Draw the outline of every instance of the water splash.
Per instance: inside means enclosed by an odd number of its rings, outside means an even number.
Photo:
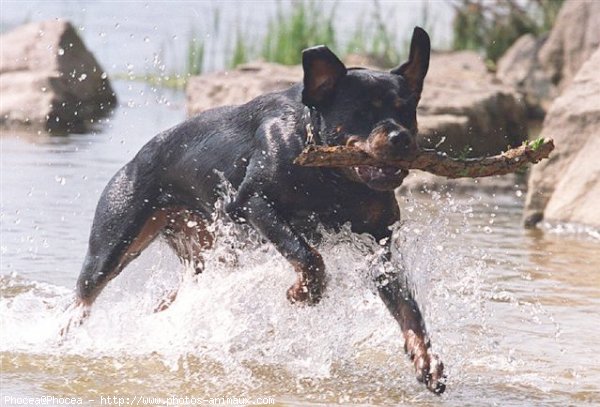
[[[413,377],[410,364],[404,356],[400,329],[379,298],[372,280],[373,269],[379,268],[381,245],[369,236],[352,234],[347,227],[338,233],[323,230],[323,240],[318,248],[327,266],[328,285],[321,303],[313,307],[294,306],[285,299],[286,290],[294,281],[295,275],[288,263],[268,244],[246,226],[227,222],[222,209],[233,191],[225,186],[213,216],[216,247],[206,254],[204,273],[195,276],[192,270],[181,266],[166,244],[157,241],[108,286],[93,306],[90,318],[80,327],[73,329],[62,343],[58,340],[58,330],[65,318],[63,311],[72,300],[72,291],[66,288],[26,281],[14,276],[2,278],[0,353],[7,355],[33,354],[42,359],[89,360],[108,359],[112,364],[129,366],[133,360],[162,365],[162,370],[186,382],[212,377],[223,385],[253,389],[263,386],[278,386],[292,393],[309,389],[316,395],[320,387],[331,390],[339,380],[346,386],[361,380],[360,389],[384,389],[398,401],[403,391],[393,389],[420,389]],[[464,381],[470,375],[462,370],[467,361],[489,353],[495,344],[486,339],[488,317],[482,292],[481,274],[485,269],[484,261],[472,259],[486,255],[456,244],[457,237],[469,229],[469,207],[439,194],[430,204],[409,198],[403,203],[410,219],[394,226],[393,263],[406,268],[425,316],[434,349],[445,361],[452,383]],[[174,303],[165,312],[153,313],[154,308],[167,293],[178,288],[179,293]],[[448,216],[463,217],[463,222],[449,222]],[[442,208],[432,216],[429,205]]]

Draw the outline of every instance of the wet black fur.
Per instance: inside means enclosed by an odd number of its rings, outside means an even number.
[[[119,258],[134,240],[147,219],[158,210],[172,206],[189,208],[209,218],[219,194],[220,174],[238,191],[226,210],[234,221],[249,223],[289,260],[309,267],[317,260],[302,232],[314,230],[316,222],[334,230],[349,222],[354,233],[367,233],[379,240],[390,236],[390,228],[400,217],[393,190],[385,191],[375,190],[335,169],[301,167],[292,163],[306,144],[308,124],[319,122],[315,132],[322,143],[332,145],[344,144],[350,135],[366,139],[379,124],[388,123],[407,131],[410,137],[416,137],[416,109],[429,58],[429,41],[419,31],[416,45],[413,37],[413,46],[427,54],[427,61],[421,63],[418,82],[405,75],[402,66],[390,73],[361,69],[347,69],[325,46],[307,49],[303,54],[305,81],[286,90],[263,95],[245,104],[208,110],[158,135],[146,144],[133,159],[115,175],[100,198],[92,228],[88,253],[77,287],[80,299],[94,298],[102,287],[120,271]],[[398,307],[407,306],[414,310],[416,324],[423,326],[416,304],[408,294],[398,295],[403,286],[403,278],[391,278],[391,283],[380,290],[385,303],[398,320]],[[319,120],[314,122],[307,113],[307,106],[312,107]],[[121,204],[115,205],[114,194],[123,191]],[[402,109],[397,108],[398,100],[402,100]]]

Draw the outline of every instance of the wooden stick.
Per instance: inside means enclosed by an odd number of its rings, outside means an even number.
[[[360,166],[391,167],[407,169],[418,169],[449,178],[458,178],[467,177],[474,178],[505,174],[517,171],[529,163],[535,163],[542,159],[547,158],[554,147],[553,139],[540,139],[506,151],[502,154],[488,157],[463,159],[452,158],[443,153],[432,150],[421,150],[413,160],[394,160],[384,161],[372,156],[367,152],[357,147],[335,146],[307,146],[294,162],[299,165],[314,167],[349,167]]]

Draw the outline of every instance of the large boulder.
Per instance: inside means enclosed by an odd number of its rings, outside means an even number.
[[[507,146],[517,146],[527,138],[526,107],[524,102],[513,88],[502,84],[489,73],[481,56],[471,51],[434,54],[431,59],[430,66],[419,107],[419,122],[422,146],[435,148],[453,155],[476,156],[484,156],[496,154],[507,149]]]
[[[515,42],[499,60],[497,66],[497,76],[502,82],[515,87],[524,94],[531,110],[535,114],[547,111],[553,99],[568,85],[584,62],[590,57],[600,44],[600,1],[582,0],[567,0],[562,7],[558,15],[555,23],[549,35],[537,38],[530,34],[525,35]]]
[[[550,77],[541,67],[539,62],[538,55],[540,49],[548,37],[546,36],[537,39],[533,34],[525,34],[516,41],[506,52],[500,59],[497,64],[497,77],[504,83],[515,88],[523,94],[528,108],[528,116],[539,118],[543,117],[551,102],[557,95],[557,88],[552,82]]]
[[[585,63],[561,96],[556,99],[548,111],[541,134],[542,138],[554,138],[556,147],[549,160],[545,160],[533,167],[529,181],[529,187],[524,214],[526,226],[532,226],[544,219],[551,221],[578,223],[600,228],[600,86],[600,49],[598,49],[589,60]]]
[[[0,125],[6,127],[23,125],[55,131],[56,130],[67,131],[81,128],[86,121],[107,114],[116,103],[116,98],[106,74],[94,57],[86,48],[73,26],[68,21],[52,20],[27,24],[4,34],[0,38],[0,91],[2,95],[0,99]]]
[[[190,116],[211,108],[220,106],[242,104],[262,94],[288,88],[302,79],[302,70],[300,66],[287,66],[271,63],[258,62],[240,66],[236,70],[206,74],[189,78],[186,88],[187,111]]]
[[[561,89],[568,85],[585,61],[587,61],[600,45],[600,3],[596,0],[566,0],[559,13],[548,39],[541,48],[539,54],[539,59],[543,68],[550,76],[553,82],[558,85]]]
[[[510,145],[519,145],[526,136],[526,118],[525,105],[511,88],[501,84],[488,72],[482,58],[474,52],[465,52],[433,54],[419,109],[420,143],[428,147],[434,146],[451,154],[474,156],[496,154]],[[263,93],[286,88],[302,80],[302,70],[299,66],[290,67],[267,63],[253,63],[228,72],[215,73],[191,78],[186,89],[188,114],[193,115],[212,107],[243,103]]]

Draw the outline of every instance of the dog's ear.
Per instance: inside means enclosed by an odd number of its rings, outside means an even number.
[[[339,80],[346,75],[347,71],[345,66],[331,50],[325,46],[321,45],[305,49],[302,53],[302,62],[304,73],[304,88],[302,92],[302,102],[309,107],[317,107],[322,105],[328,101],[333,95],[336,86]]]
[[[420,95],[423,87],[423,83],[429,67],[430,51],[430,39],[426,31],[419,27],[415,27],[412,36],[408,61],[398,67],[393,69],[391,73],[402,75],[405,79],[409,87],[416,95]]]

